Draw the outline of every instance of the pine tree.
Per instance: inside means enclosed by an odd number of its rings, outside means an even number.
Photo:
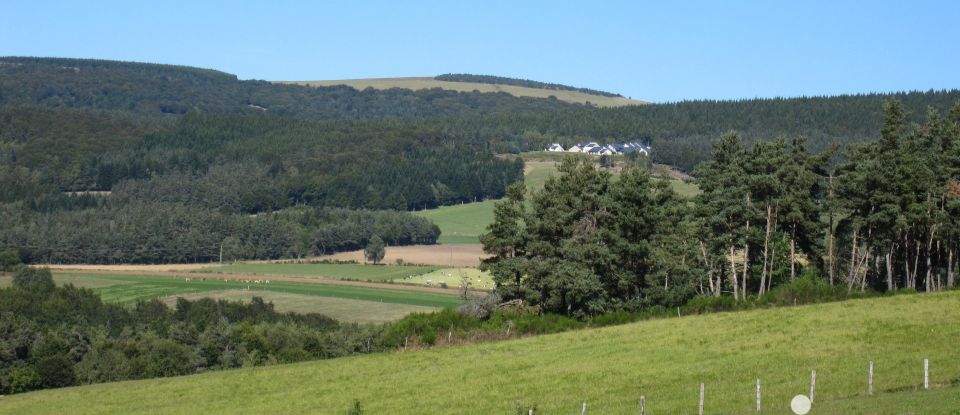
[[[754,215],[750,198],[749,182],[745,169],[746,151],[740,137],[735,133],[728,133],[715,142],[712,160],[701,164],[697,169],[698,184],[702,192],[697,198],[698,215],[703,218],[709,233],[706,238],[710,240],[709,247],[718,254],[727,256],[730,267],[728,272],[729,284],[736,300],[740,298],[740,288],[738,282],[738,272],[735,260],[738,247],[744,245],[749,231],[751,219]],[[743,252],[745,270],[749,267],[749,252]]]

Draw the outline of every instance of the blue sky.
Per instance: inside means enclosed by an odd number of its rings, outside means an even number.
[[[0,55],[83,57],[179,64],[219,69],[246,79],[289,80],[416,76],[461,72],[517,77],[613,91],[636,98],[660,102],[687,99],[724,99],[960,88],[960,1],[747,1],[579,2],[574,1],[392,2],[331,1],[327,2],[76,1],[72,2],[4,0],[0,18]]]

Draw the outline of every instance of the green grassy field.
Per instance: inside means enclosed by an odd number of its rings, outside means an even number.
[[[437,267],[384,265],[348,264],[328,264],[324,263],[312,264],[280,263],[239,263],[197,271],[203,273],[238,273],[268,275],[282,275],[368,281],[387,281],[410,276],[415,276],[434,271]]]
[[[430,220],[441,228],[441,235],[438,242],[444,244],[469,243],[479,243],[479,235],[485,232],[486,226],[493,221],[493,207],[497,200],[488,200],[480,202],[458,205],[446,206],[434,209],[412,212],[416,215]]]
[[[603,107],[615,107],[629,105],[639,105],[646,104],[646,102],[619,97],[610,97],[595,95],[574,91],[554,90],[508,85],[465,82],[437,81],[431,77],[401,77],[399,78],[382,78],[308,81],[280,81],[284,83],[290,83],[313,86],[347,85],[360,90],[370,87],[377,89],[383,89],[398,88],[416,90],[438,88],[463,92],[470,92],[475,90],[481,92],[503,92],[520,97],[546,98],[553,96],[562,101],[574,103],[584,103],[589,102],[596,106]]]
[[[700,190],[696,184],[685,182],[681,180],[671,179],[669,181],[673,190],[683,197],[691,198],[699,194]]]
[[[187,296],[193,299],[208,296],[217,297],[226,292],[244,291],[252,296],[262,293],[265,298],[270,295],[289,294],[301,296],[334,298],[362,302],[351,308],[352,312],[336,312],[332,309],[325,309],[319,302],[311,311],[320,312],[345,321],[383,321],[382,314],[363,306],[370,302],[390,305],[426,307],[435,308],[461,305],[462,301],[453,291],[449,295],[436,293],[408,291],[396,289],[346,286],[278,281],[258,284],[232,280],[225,281],[209,274],[196,274],[179,278],[162,276],[73,273],[55,273],[55,281],[59,284],[71,283],[78,286],[90,288],[99,294],[105,302],[131,304],[137,301],[158,298],[173,298],[177,296]],[[277,307],[281,309],[295,306],[303,310],[305,298],[296,298],[296,304],[282,304],[278,299],[291,300],[295,298],[278,296]],[[407,307],[397,307],[404,310],[421,311]],[[338,309],[344,310],[345,306],[341,304]],[[397,314],[390,311],[391,316]]]
[[[699,382],[706,387],[705,414],[754,413],[754,379],[762,378],[764,414],[789,414],[789,399],[809,391],[810,369],[817,369],[816,401],[811,414],[955,414],[960,405],[960,347],[960,292],[898,296],[816,305],[666,319],[508,341],[408,352],[395,352],[306,363],[216,372],[184,377],[105,384],[8,396],[0,402],[0,412],[20,415],[60,413],[90,414],[283,413],[344,413],[355,398],[361,402],[366,414],[512,414],[517,399],[539,408],[538,414],[579,413],[581,400],[586,400],[591,414],[636,414],[639,395],[646,395],[647,414],[696,413]],[[866,396],[866,368],[869,360],[876,362],[875,396]],[[922,358],[931,358],[931,391],[922,391]]]

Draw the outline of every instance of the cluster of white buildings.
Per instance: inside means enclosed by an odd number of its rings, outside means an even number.
[[[583,153],[593,155],[611,155],[618,154],[641,153],[649,157],[651,152],[651,147],[635,142],[619,143],[613,144],[601,145],[595,142],[578,143],[565,150],[559,143],[555,143],[545,146],[544,151],[553,152],[562,152]]]

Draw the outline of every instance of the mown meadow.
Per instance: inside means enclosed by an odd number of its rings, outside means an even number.
[[[813,413],[822,414],[953,414],[960,405],[960,353],[955,344],[960,335],[960,291],[922,295],[905,295],[814,305],[671,318],[508,341],[407,352],[393,352],[325,361],[235,370],[191,376],[60,389],[5,397],[0,404],[0,413],[141,413],[164,414],[201,413],[344,413],[357,399],[366,413],[417,414],[473,413],[513,414],[519,401],[541,414],[576,413],[586,400],[589,413],[637,414],[640,395],[645,396],[647,413],[696,413],[699,383],[706,384],[705,413],[754,413],[756,378],[763,382],[763,413],[788,414],[791,397],[809,392],[810,370],[818,371]],[[866,374],[868,361],[875,361],[874,396],[867,396]],[[924,357],[931,359],[931,390],[922,390]]]

